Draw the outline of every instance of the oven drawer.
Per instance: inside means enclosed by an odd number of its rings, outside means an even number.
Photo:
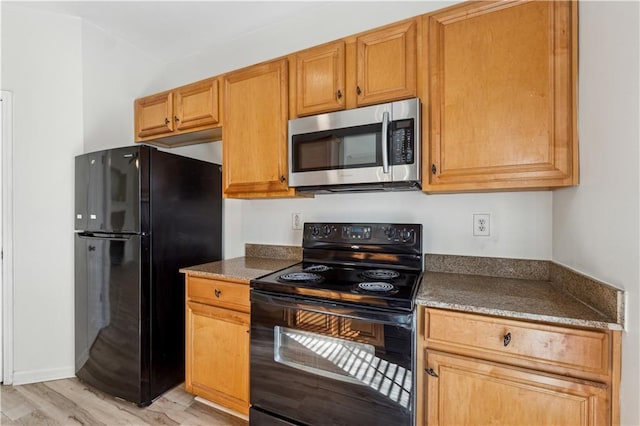
[[[238,281],[225,281],[199,277],[191,276],[187,276],[187,289],[186,291],[187,299],[206,304],[235,310],[250,313],[250,307],[249,296],[250,288],[248,282]]]
[[[438,348],[479,358],[490,358],[500,357],[501,361],[522,365],[526,362],[534,362],[598,374],[607,374],[609,367],[609,334],[602,332],[547,325],[436,309],[426,309],[425,322],[425,339],[429,348]]]

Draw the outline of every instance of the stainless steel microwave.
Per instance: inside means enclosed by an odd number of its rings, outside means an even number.
[[[349,191],[404,190],[417,190],[421,189],[420,174],[420,101],[416,98],[290,120],[288,124],[289,185],[303,192],[326,193]]]

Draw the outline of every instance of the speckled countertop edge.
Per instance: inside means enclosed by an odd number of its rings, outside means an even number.
[[[301,259],[301,248],[292,246],[252,245],[245,245],[246,256],[239,257],[213,262],[181,268],[179,272],[195,276],[218,279],[230,279],[242,281],[247,281],[287,267],[293,264],[298,263]],[[264,257],[260,254],[271,255],[274,257]]]
[[[416,304],[433,307],[512,318],[604,329],[622,330],[624,325],[624,306],[619,304],[624,298],[622,290],[579,275],[567,268],[545,261],[493,258],[477,258],[465,256],[433,255],[427,254],[425,258],[425,272],[416,299]],[[578,297],[582,292],[586,294],[584,298]]]

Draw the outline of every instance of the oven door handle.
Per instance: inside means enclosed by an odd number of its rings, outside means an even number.
[[[275,295],[255,290],[251,290],[250,296],[252,302],[265,303],[288,308],[338,316],[353,319],[393,325],[408,329],[412,329],[413,319],[413,314],[410,312],[405,313],[381,311],[374,309],[366,309],[336,304],[328,301],[323,302],[311,300],[303,300],[296,298],[279,295]]]

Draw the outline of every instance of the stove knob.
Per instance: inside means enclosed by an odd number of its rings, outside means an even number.
[[[389,227],[385,232],[389,240],[391,240],[395,238],[397,234],[397,232],[396,228],[392,227]]]
[[[319,236],[320,232],[320,228],[316,225],[312,225],[314,226],[311,226],[311,235],[315,237]]]
[[[405,228],[404,227],[400,233],[400,237],[402,241],[403,242],[407,242],[413,239],[414,235],[414,231],[410,229],[408,230]]]
[[[323,225],[322,228],[322,232],[325,237],[329,236],[330,235],[332,231],[330,226],[328,225]]]

